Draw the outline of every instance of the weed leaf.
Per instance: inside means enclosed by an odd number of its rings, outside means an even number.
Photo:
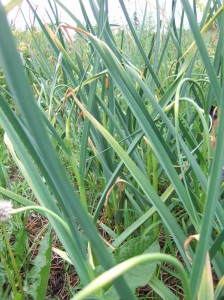
[[[159,244],[157,240],[151,244],[152,241],[147,237],[141,237],[128,241],[124,246],[120,247],[120,251],[116,254],[118,261],[120,258],[120,262],[136,255],[143,254],[154,253],[160,251]],[[134,292],[136,288],[148,284],[151,278],[156,270],[157,263],[147,262],[148,263],[138,265],[127,272],[124,277],[130,288]],[[106,294],[106,299],[111,300],[120,299],[114,287],[111,287]],[[149,241],[150,242],[150,246],[143,250]],[[144,251],[140,253],[141,249]]]
[[[120,263],[130,258],[141,254],[152,244],[152,240],[150,237],[144,236],[139,236],[139,237],[132,239],[127,242],[123,245],[118,248],[114,253],[114,257],[117,263]]]
[[[52,239],[51,230],[48,231],[48,232],[41,241],[40,244],[39,250],[37,255],[33,261],[33,266],[30,272],[28,273],[27,278],[27,294],[31,295],[34,299],[45,299],[46,292],[48,284],[48,280],[49,276],[51,263],[52,249]]]

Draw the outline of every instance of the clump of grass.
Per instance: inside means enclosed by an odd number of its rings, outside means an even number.
[[[0,13],[1,37],[0,53],[3,69],[9,88],[4,88],[0,101],[0,122],[7,135],[6,144],[14,160],[37,199],[36,208],[48,218],[63,246],[63,256],[73,264],[81,282],[81,290],[73,299],[83,299],[88,296],[97,298],[110,297],[135,300],[136,285],[130,280],[130,272],[140,279],[143,268],[142,261],[150,265],[153,270],[146,282],[142,279],[138,286],[148,284],[155,294],[163,298],[173,299],[176,295],[160,279],[159,273],[164,262],[176,266],[170,275],[179,282],[186,299],[205,299],[204,287],[208,296],[217,298],[222,295],[221,281],[214,292],[210,277],[205,275],[209,265],[209,252],[214,274],[220,281],[223,275],[223,252],[221,238],[224,224],[222,203],[221,176],[224,163],[223,119],[223,50],[223,4],[219,1],[206,3],[200,25],[196,18],[196,6],[191,7],[188,0],[182,0],[182,13],[179,27],[175,21],[176,1],[172,1],[171,20],[166,22],[166,30],[160,19],[159,1],[157,1],[157,18],[153,27],[157,29],[150,34],[151,28],[146,29],[147,6],[141,26],[134,26],[123,0],[118,1],[128,24],[115,35],[108,18],[108,1],[90,1],[90,7],[94,13],[95,23],[91,20],[81,0],[80,5],[85,21],[81,22],[58,0],[50,5],[54,17],[50,24],[44,24],[30,3],[41,30],[40,38],[35,34],[23,54],[22,65],[1,6]],[[209,113],[214,102],[218,105],[219,115],[215,149],[211,147],[209,138],[211,127]],[[1,187],[0,192],[25,206],[34,208],[32,201],[16,195]],[[77,27],[72,27],[59,21],[57,4],[76,22]],[[197,244],[192,244],[188,249],[192,262],[184,247],[186,239],[192,235],[199,237]],[[67,28],[74,30],[78,38],[73,47],[67,34]],[[142,237],[149,239],[153,237],[157,246],[142,247]],[[208,45],[207,41],[211,35],[211,27],[215,24],[216,44]],[[187,17],[191,29],[185,29],[183,20]],[[123,251],[124,261],[120,262],[115,256]],[[161,234],[165,240],[161,246]],[[137,246],[137,252],[129,245]],[[136,236],[141,239],[136,244]]]

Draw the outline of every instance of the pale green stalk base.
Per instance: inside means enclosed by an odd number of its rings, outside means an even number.
[[[18,292],[16,286],[16,284],[12,276],[9,268],[6,261],[5,261],[4,257],[0,251],[0,259],[2,262],[3,266],[5,269],[9,282],[11,285],[14,295],[16,295]]]
[[[12,251],[10,243],[7,236],[6,228],[4,223],[2,223],[2,229],[4,238],[8,252],[10,257],[15,274],[19,288],[21,295],[22,299],[25,300],[25,297],[23,289],[22,280],[20,275],[19,272],[14,256]]]

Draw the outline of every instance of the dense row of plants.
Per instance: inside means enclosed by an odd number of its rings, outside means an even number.
[[[120,27],[109,24],[107,0],[88,0],[95,21],[91,20],[82,1],[78,0],[85,22],[81,21],[58,0],[49,1],[51,9],[49,16],[51,23],[44,23],[31,3],[27,0],[38,24],[36,28],[27,24],[27,30],[21,33],[11,32],[3,7],[0,3],[0,62],[2,68],[0,82],[0,118],[2,142],[0,149],[0,192],[4,200],[0,201],[1,242],[5,246],[0,250],[1,270],[6,275],[0,291],[5,298],[22,299],[45,299],[52,252],[52,227],[61,243],[62,247],[53,250],[75,268],[80,281],[77,292],[71,290],[71,299],[137,299],[136,289],[148,285],[145,299],[177,299],[221,299],[223,295],[223,242],[224,216],[222,179],[224,160],[224,143],[223,134],[224,120],[223,87],[224,21],[223,15],[224,5],[220,0],[208,0],[200,8],[202,19],[197,21],[198,1],[172,0],[171,18],[161,20],[164,13],[159,0],[155,1],[156,20],[149,19],[149,5],[146,1],[144,17],[129,16],[124,0],[118,0],[128,25]],[[50,222],[41,230],[42,242],[38,241],[39,251],[30,268],[29,261],[24,259],[24,246],[27,242],[27,233],[24,227],[32,210],[47,218]],[[12,176],[8,169],[14,161],[21,176],[22,189],[9,181]],[[60,21],[58,8],[63,9],[77,23],[76,28]],[[10,221],[21,225],[16,231],[14,244],[10,238]],[[177,23],[177,6],[181,2],[182,10]],[[164,271],[169,276],[166,283],[161,275]],[[170,281],[177,283],[169,290]],[[32,251],[32,247],[26,253],[26,259]],[[7,221],[8,215],[14,216]],[[70,34],[74,32],[75,40]]]

